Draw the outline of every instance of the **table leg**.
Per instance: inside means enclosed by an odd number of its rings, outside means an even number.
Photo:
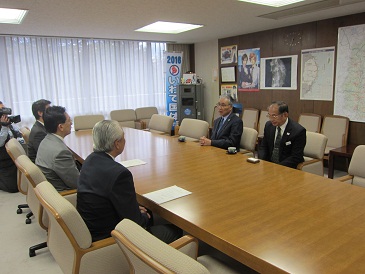
[[[330,150],[329,154],[328,165],[328,178],[329,178],[333,179],[334,175],[334,155]]]

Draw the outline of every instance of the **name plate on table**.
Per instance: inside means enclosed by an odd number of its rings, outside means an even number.
[[[155,203],[160,204],[191,194],[193,192],[190,192],[186,190],[175,185],[170,187],[144,194],[143,196],[155,202]]]

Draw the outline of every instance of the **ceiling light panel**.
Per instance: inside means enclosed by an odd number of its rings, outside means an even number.
[[[280,7],[296,3],[304,1],[305,0],[238,0],[241,1],[256,4],[268,6],[275,7]]]
[[[13,24],[21,24],[21,23],[28,11],[26,10],[14,9],[0,8],[0,23]]]
[[[198,25],[181,23],[165,22],[161,21],[157,21],[157,22],[151,24],[136,30],[136,31],[143,32],[164,33],[172,34],[176,34],[187,31],[202,27],[204,26],[202,25]]]

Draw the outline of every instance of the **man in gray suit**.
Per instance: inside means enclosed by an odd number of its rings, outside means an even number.
[[[77,188],[77,183],[79,176],[79,171],[77,168],[75,161],[71,152],[65,144],[63,140],[65,136],[69,135],[71,131],[72,120],[66,111],[64,107],[58,106],[52,106],[47,108],[43,117],[45,127],[48,133],[39,146],[35,163],[42,171],[49,182],[59,191]]]
[[[49,100],[42,99],[37,101],[32,104],[32,112],[36,120],[30,132],[29,139],[28,144],[27,142],[28,156],[32,162],[35,162],[36,157],[38,149],[39,146],[41,142],[47,134],[47,132],[44,126],[43,113],[44,115],[45,110],[49,107],[51,103]]]

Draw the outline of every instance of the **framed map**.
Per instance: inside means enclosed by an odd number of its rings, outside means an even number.
[[[352,121],[365,122],[365,42],[365,25],[355,25],[357,26],[343,27],[338,29],[338,36],[336,72],[335,96],[334,103],[334,114],[346,116]]]
[[[307,49],[301,51],[301,75],[300,98],[302,100],[312,100],[333,101],[334,74],[335,52],[335,47],[325,47],[327,48]]]

